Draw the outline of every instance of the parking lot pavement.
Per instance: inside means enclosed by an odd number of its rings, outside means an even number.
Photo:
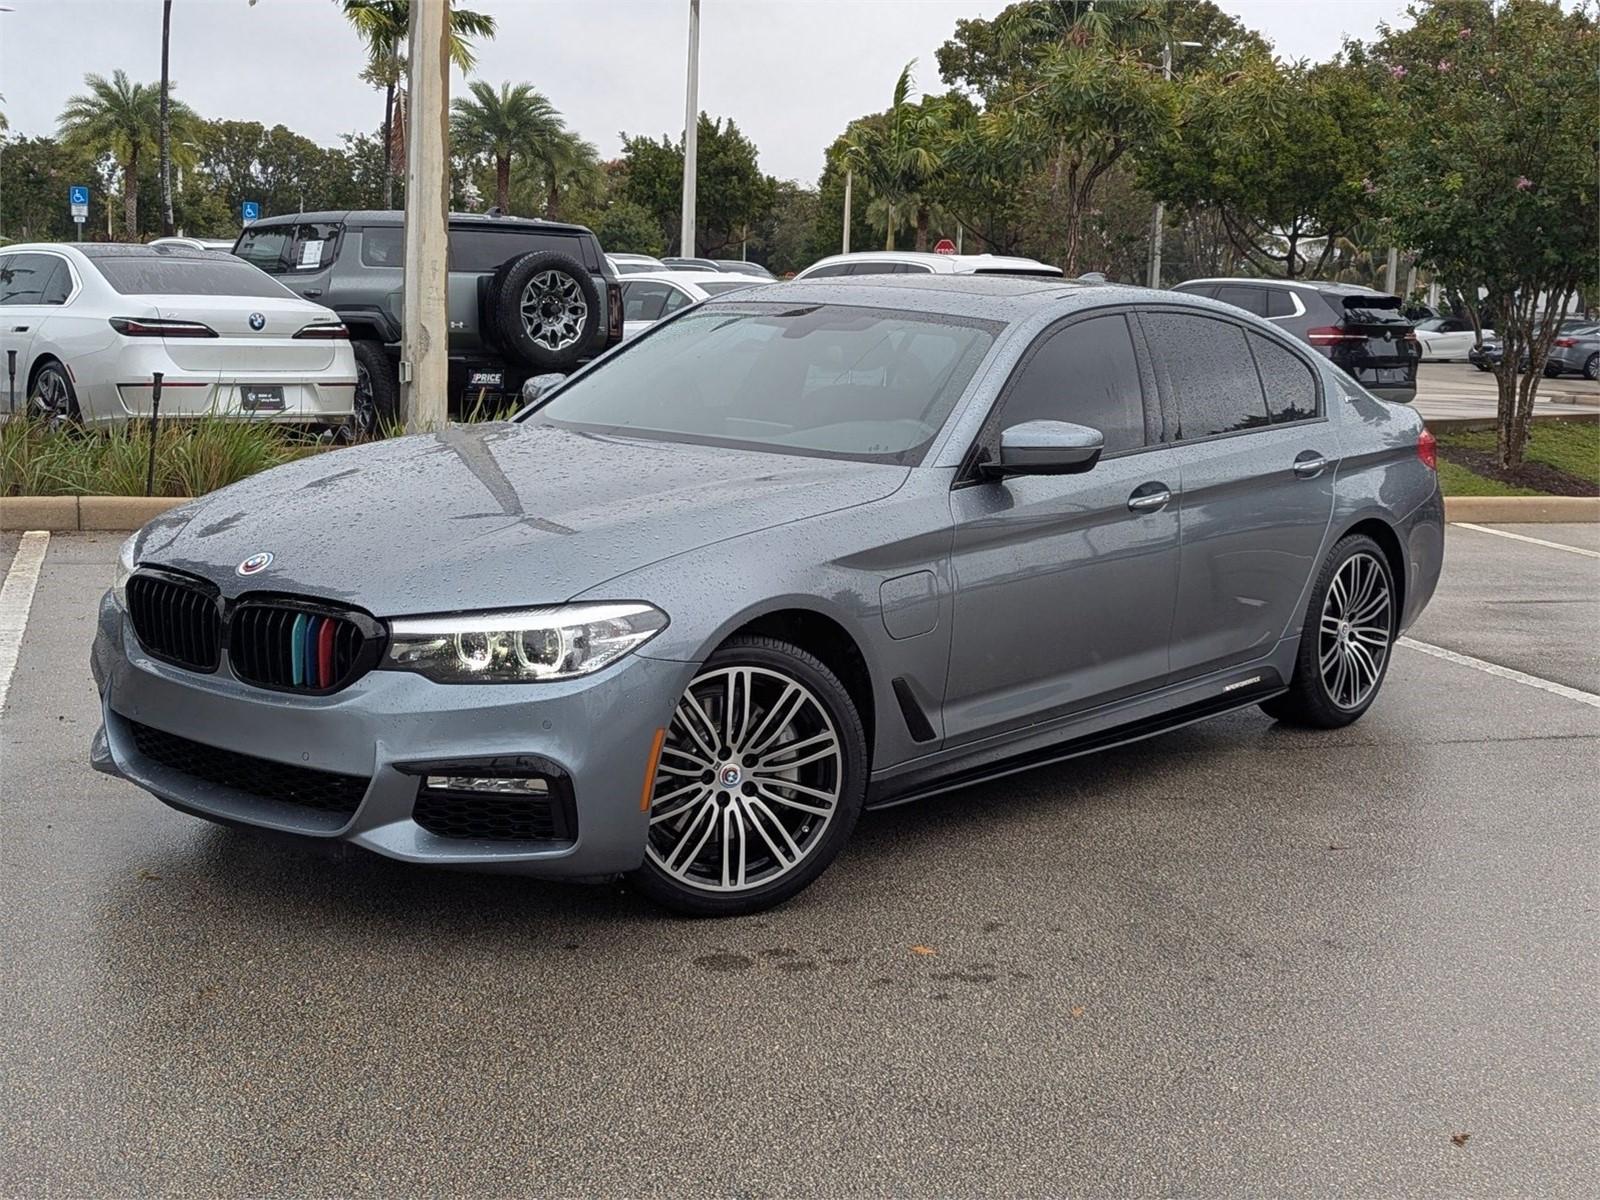
[[[1253,709],[1127,748],[867,817],[834,870],[791,904],[758,918],[713,923],[666,919],[616,885],[581,887],[439,872],[211,827],[87,768],[96,699],[84,666],[97,596],[110,579],[116,536],[52,539],[4,717],[0,1065],[0,1191],[9,1195],[771,1194],[1581,1196],[1600,1178],[1593,1002],[1600,825],[1595,819],[1600,708],[1402,645],[1380,701],[1359,724],[1330,735],[1281,730]],[[1595,558],[1453,527],[1442,591],[1413,638],[1595,692]],[[1537,536],[1594,549],[1594,530],[1539,526]]]
[[[1481,372],[1467,363],[1426,362],[1419,364],[1415,408],[1429,421],[1446,418],[1494,419],[1497,409],[1497,384],[1494,374]],[[1535,402],[1535,416],[1594,412],[1600,405],[1600,382],[1588,381],[1576,375],[1541,379]]]

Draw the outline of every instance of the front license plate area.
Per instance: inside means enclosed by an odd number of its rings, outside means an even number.
[[[282,386],[268,386],[246,385],[241,388],[242,398],[242,408],[249,412],[282,412],[285,408],[285,398]]]

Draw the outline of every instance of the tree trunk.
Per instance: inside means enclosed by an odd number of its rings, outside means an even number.
[[[928,208],[924,205],[919,205],[916,214],[916,231],[915,250],[923,253],[927,250],[930,216]]]
[[[123,170],[124,196],[124,239],[131,242],[138,240],[138,156],[136,147]]]
[[[163,0],[159,132],[159,166],[162,201],[162,236],[172,236],[175,231],[171,175],[169,45],[172,0]]]
[[[885,250],[891,252],[894,248],[895,220],[894,208],[892,204],[886,204],[886,235]]]
[[[391,77],[386,87],[384,119],[382,132],[383,144],[382,150],[383,158],[382,206],[385,210],[393,208],[393,153],[392,146],[395,85],[392,75],[393,63],[391,59]]]
[[[547,184],[547,193],[545,209],[545,219],[553,221],[559,219],[560,205],[560,189],[558,176],[553,166],[550,169]]]
[[[496,155],[496,205],[503,214],[509,214],[510,210],[509,196],[510,162],[509,156]]]

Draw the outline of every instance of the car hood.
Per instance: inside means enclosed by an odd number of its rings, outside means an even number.
[[[284,592],[342,601],[383,617],[561,602],[626,572],[704,545],[882,498],[904,483],[908,468],[708,446],[644,441],[545,426],[500,423],[462,427],[314,456],[246,479],[150,522],[136,546],[136,561],[190,572],[212,580],[229,596],[248,591]],[[242,561],[263,551],[273,555],[269,566],[246,579],[236,572]]]

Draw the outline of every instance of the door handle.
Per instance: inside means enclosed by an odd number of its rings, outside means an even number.
[[[322,295],[323,290],[319,288],[317,289],[306,289],[302,294],[308,298]]]
[[[1147,513],[1159,511],[1169,503],[1172,493],[1166,485],[1161,483],[1148,483],[1141,486],[1130,495],[1127,504],[1129,510],[1136,513]]]
[[[1292,465],[1292,470],[1297,477],[1306,479],[1313,478],[1321,474],[1330,464],[1330,460],[1315,451],[1307,451],[1301,452]]]
[[[12,328],[12,333],[23,333],[29,331],[29,326],[25,325],[19,325]]]

